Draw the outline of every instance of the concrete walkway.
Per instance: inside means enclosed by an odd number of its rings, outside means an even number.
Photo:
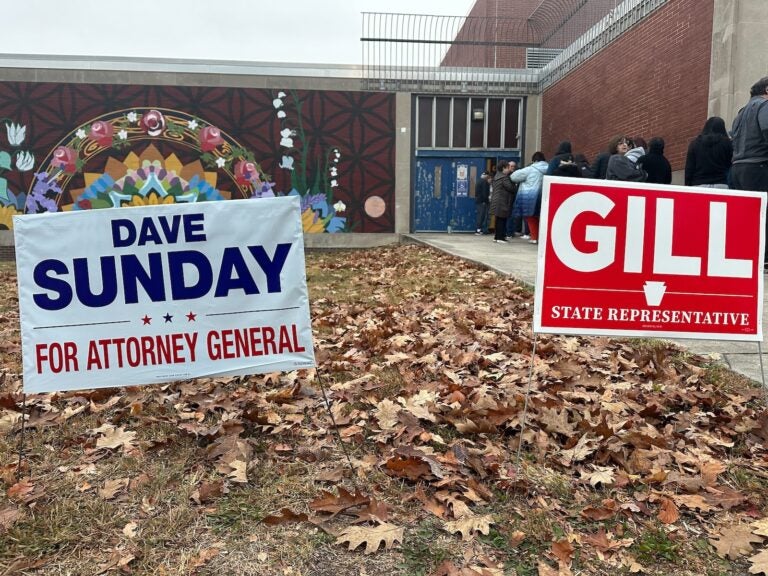
[[[418,233],[404,235],[404,241],[424,244],[469,261],[494,270],[503,275],[512,277],[533,287],[536,280],[537,258],[537,246],[518,238],[510,239],[508,244],[493,243],[491,234],[479,236],[469,233]],[[712,357],[725,363],[729,368],[758,382],[762,382],[760,359],[757,343],[710,340],[673,340],[694,353]],[[766,311],[768,307],[764,302],[763,325],[763,334],[767,333],[768,325]],[[768,371],[768,350],[763,349],[763,368]]]

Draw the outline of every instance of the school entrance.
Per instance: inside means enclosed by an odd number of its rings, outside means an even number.
[[[412,227],[413,232],[475,232],[475,196],[478,181],[483,171],[495,171],[498,162],[514,160],[520,163],[524,98],[500,98],[476,96],[416,96],[414,104],[415,114],[415,157],[413,162]]]

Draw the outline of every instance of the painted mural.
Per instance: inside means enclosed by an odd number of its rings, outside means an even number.
[[[394,232],[394,100],[392,95],[355,92],[267,90],[258,89],[0,82],[0,147],[0,228],[11,229],[13,215],[21,214],[203,201],[248,200],[292,194],[299,196],[305,233]]]

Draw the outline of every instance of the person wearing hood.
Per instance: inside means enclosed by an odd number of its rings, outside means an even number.
[[[509,176],[511,170],[509,162],[498,162],[497,171],[491,183],[492,190],[490,206],[490,212],[495,218],[495,232],[494,241],[498,243],[506,243],[506,233],[507,219],[509,215],[509,211],[514,202],[515,186]]]
[[[558,146],[557,150],[555,154],[549,163],[546,175],[553,175],[554,171],[558,168],[562,159],[568,156],[572,156],[572,146],[570,141],[562,141]]]
[[[672,174],[671,165],[664,155],[665,141],[660,137],[655,137],[650,139],[648,153],[641,157],[638,162],[642,169],[646,171],[648,175],[647,182],[651,183],[666,184],[671,184],[672,178]]]
[[[479,235],[487,233],[491,186],[491,175],[485,170],[476,186],[475,205],[476,203],[476,234]]]
[[[609,150],[611,153],[606,172],[606,179],[611,180],[642,182],[647,181],[647,173],[637,165],[637,160],[646,153],[642,147],[635,147],[633,142],[625,136],[620,135],[613,138],[609,144]]]
[[[532,164],[512,173],[510,177],[512,181],[519,184],[512,215],[525,218],[530,232],[530,243],[538,244],[538,223],[539,219],[536,210],[537,201],[542,192],[543,178],[549,168],[543,152],[537,151],[532,155]]]
[[[701,186],[715,188],[728,188],[728,174],[731,167],[733,152],[732,142],[727,133],[724,120],[720,117],[714,116],[707,119],[701,133],[691,141],[688,147],[685,166],[685,178],[684,182],[686,186]]]

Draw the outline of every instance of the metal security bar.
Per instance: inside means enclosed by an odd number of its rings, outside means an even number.
[[[445,16],[391,13],[363,13],[362,46],[363,90],[508,94],[538,93],[545,86],[566,74],[575,65],[571,58],[576,54],[579,62],[604,46],[668,0],[541,0],[529,14],[518,14],[514,16],[474,16],[479,5],[487,12],[490,5],[498,13],[509,13],[516,7],[512,0],[479,0],[469,16]]]

